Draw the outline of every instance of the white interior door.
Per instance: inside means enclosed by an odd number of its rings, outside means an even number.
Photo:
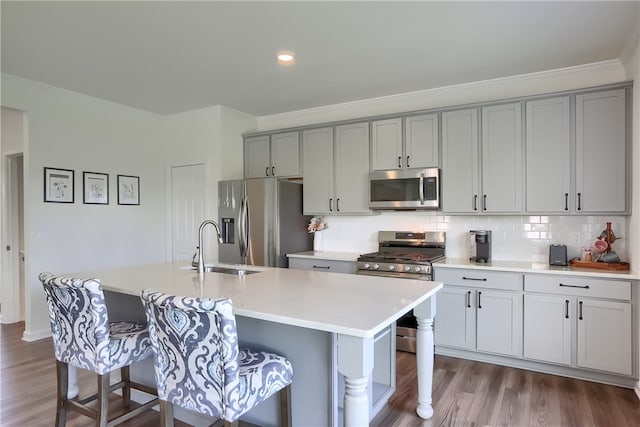
[[[205,164],[200,164],[193,165],[177,166],[171,167],[171,209],[172,257],[173,261],[191,260],[195,252],[198,241],[198,227],[205,218]]]

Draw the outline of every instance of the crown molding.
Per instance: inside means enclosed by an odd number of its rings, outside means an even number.
[[[343,120],[355,119],[361,117],[407,112],[432,108],[442,108],[469,103],[489,101],[513,97],[534,95],[625,81],[625,69],[620,60],[616,59],[581,65],[479,81],[355,101],[258,117],[257,122],[258,131],[262,131]]]

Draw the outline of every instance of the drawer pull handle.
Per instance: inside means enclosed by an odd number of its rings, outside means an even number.
[[[478,292],[478,309],[481,309],[482,308],[481,303],[481,293],[483,292],[479,291]]]
[[[580,301],[579,304],[579,320],[583,320],[583,301]]]
[[[569,319],[569,300],[565,300],[565,318],[568,319]]]
[[[588,289],[590,288],[589,285],[569,285],[561,283],[558,285],[561,287],[577,288],[584,289]]]
[[[323,266],[313,265],[313,268],[320,269],[328,269],[326,270],[330,269],[330,266]]]
[[[463,276],[462,279],[464,280],[481,281],[485,281],[486,283],[487,279],[485,278],[475,278]]]
[[[467,308],[471,308],[471,291],[468,291],[466,296],[467,302]]]

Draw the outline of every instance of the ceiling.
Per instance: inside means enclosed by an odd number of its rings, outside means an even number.
[[[315,107],[620,58],[639,25],[640,2],[587,1],[555,2],[308,2],[242,2],[176,1],[108,2],[1,1],[1,66],[2,72],[157,113],[170,114],[221,104],[256,116],[267,115]],[[277,50],[295,51],[297,58],[295,65],[281,66],[275,59]]]

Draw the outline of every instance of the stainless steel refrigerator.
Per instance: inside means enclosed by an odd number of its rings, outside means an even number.
[[[245,264],[288,268],[287,254],[312,250],[313,244],[313,234],[306,232],[310,217],[302,214],[302,183],[298,181],[281,180],[273,178],[220,181],[218,191],[218,214],[223,242],[219,244],[219,260],[224,263]]]

